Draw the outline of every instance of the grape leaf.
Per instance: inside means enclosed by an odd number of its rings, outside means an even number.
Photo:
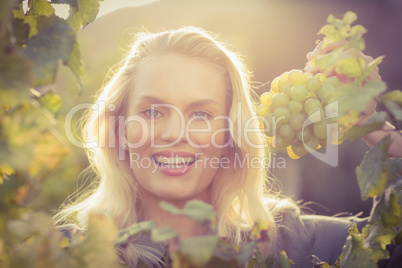
[[[291,268],[291,265],[295,263],[291,260],[289,260],[287,255],[285,251],[281,251],[279,257],[279,268]]]
[[[126,228],[120,231],[118,237],[116,244],[118,245],[123,244],[127,244],[130,237],[138,235],[142,233],[150,232],[156,225],[156,221],[146,221],[144,222],[140,222]]]
[[[56,115],[61,108],[62,106],[62,101],[60,96],[54,93],[54,91],[50,91],[45,94],[46,95],[41,96],[38,100],[41,105],[46,109],[54,116],[56,116]]]
[[[270,227],[269,223],[265,221],[257,220],[254,225],[250,233],[249,238],[249,239],[254,240],[255,240],[258,242],[262,242],[267,241],[269,240],[268,235],[268,231],[270,228]]]
[[[381,100],[385,102],[386,101],[393,101],[399,104],[400,105],[402,105],[402,91],[398,90],[393,90],[381,96]]]
[[[29,91],[31,83],[31,62],[16,51],[12,50],[7,51],[3,50],[0,53],[0,104],[1,108],[9,109],[10,107],[14,107],[21,103],[29,98]]]
[[[373,203],[373,207],[369,218],[369,222],[373,224],[379,225],[383,225],[384,227],[391,228],[396,225],[400,223],[401,219],[401,208],[398,202],[398,198],[394,191],[392,190],[392,186],[388,187],[389,190],[374,198]]]
[[[81,59],[81,56],[78,42],[76,41],[74,44],[74,46],[70,56],[67,62],[67,64],[70,69],[79,82],[79,87],[81,91],[82,83],[82,77],[84,73],[84,68],[83,63]]]
[[[161,243],[176,237],[178,236],[177,232],[175,231],[170,227],[159,227],[157,228],[153,228],[151,232],[151,238],[153,242],[157,243]]]
[[[218,242],[217,247],[214,253],[214,256],[226,262],[231,262],[235,260],[236,256],[235,248],[235,244],[228,238],[222,237],[220,237]]]
[[[364,87],[362,88],[356,83],[347,84],[337,89],[336,94],[337,99],[338,97],[339,105],[339,111],[341,114],[352,110],[357,111],[363,111],[367,106],[371,99],[375,97],[386,89],[385,83],[380,81],[368,81]]]
[[[385,188],[387,181],[387,172],[384,167],[387,159],[387,151],[391,143],[390,135],[388,135],[380,141],[366,153],[360,166],[356,167],[356,172],[358,183],[361,193],[362,199],[365,200],[369,197],[373,197],[381,193]]]
[[[349,43],[351,47],[357,50],[362,51],[365,49],[365,43],[363,37],[362,39],[363,34],[367,32],[367,30],[361,25],[356,25],[351,28],[349,37],[348,38]]]
[[[389,253],[386,249],[386,246],[390,244],[393,238],[396,234],[396,230],[389,228],[387,228],[381,225],[369,225],[368,228],[368,235],[366,239],[365,244],[369,247],[373,249],[373,259],[376,263],[377,262],[381,259],[385,259],[389,258]]]
[[[243,244],[237,253],[236,260],[238,261],[239,265],[243,265],[248,262],[248,261],[253,253],[257,245],[257,242],[255,241],[250,241],[250,242]]]
[[[166,202],[161,202],[160,205],[161,208],[175,215],[184,215],[190,218],[196,222],[203,225],[209,225],[213,230],[216,219],[216,213],[211,205],[206,203],[199,200],[191,200],[186,203],[183,209],[178,208],[173,205]]]
[[[213,256],[218,243],[219,237],[215,235],[207,235],[205,236],[193,237],[182,239],[179,243],[180,253],[188,260],[190,264],[197,267],[201,267],[209,262]]]
[[[13,167],[8,164],[4,162],[5,163],[0,163],[0,185],[2,184],[4,179],[7,179],[9,175],[15,174],[15,171]]]
[[[46,0],[29,0],[28,3],[28,10],[25,16],[24,17],[24,21],[30,25],[30,29],[29,36],[30,38],[38,34],[40,25],[39,27],[40,19],[42,17],[49,17],[55,14],[55,11],[51,4]],[[20,12],[18,17],[22,18]],[[16,16],[16,13],[14,13],[14,16]]]
[[[327,263],[320,260],[317,256],[313,255],[312,258],[313,256],[313,268],[330,268],[331,266]]]
[[[359,57],[351,57],[337,61],[335,69],[337,73],[346,75],[349,77],[355,78],[360,77],[362,73],[365,66],[365,60]]]
[[[35,36],[28,40],[27,45],[23,50],[24,55],[33,61],[32,71],[34,79],[33,86],[37,86],[52,83],[54,82],[59,60],[66,62],[69,60],[75,41],[75,33],[64,20],[54,16],[52,19],[43,18],[43,23],[48,26]]]
[[[356,13],[355,13],[351,11],[347,11],[344,15],[342,19],[346,24],[351,24],[355,21],[357,20],[357,16]]]
[[[386,100],[384,103],[384,104],[387,109],[396,120],[401,121],[402,121],[402,107],[395,102],[390,100]]]
[[[339,59],[340,55],[342,54],[344,50],[343,47],[341,47],[329,53],[324,55],[320,55],[315,58],[312,59],[312,62],[314,66],[316,66],[320,69],[325,70],[329,68],[333,68],[333,67]]]
[[[387,115],[385,112],[377,112],[379,113],[374,113],[365,123],[363,126],[359,126],[355,125],[350,129],[343,135],[343,138],[349,140],[355,140],[359,138],[363,137],[369,133],[374,131],[377,130],[382,129],[385,123]]]
[[[359,267],[376,268],[377,266],[372,257],[373,250],[369,248],[364,246],[365,239],[362,234],[351,233],[348,237],[346,241],[345,245],[342,251],[343,257],[341,268],[352,268]]]
[[[72,257],[70,267],[86,267],[90,268],[107,267],[113,268],[114,267],[119,268],[117,255],[114,247],[118,232],[112,220],[108,218],[92,214],[90,214],[88,218],[88,230],[83,242],[71,249]]]
[[[90,23],[95,20],[96,16],[98,15],[100,4],[103,0],[88,0],[84,1],[78,1],[78,8],[74,8],[72,5],[72,11],[70,11],[70,15],[67,19],[68,23],[77,31],[79,30],[81,26],[85,27]]]

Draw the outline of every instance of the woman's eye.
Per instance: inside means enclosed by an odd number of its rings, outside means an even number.
[[[158,118],[156,117],[160,116],[160,112],[156,110],[152,109],[148,109],[148,110],[143,111],[143,114],[150,118]]]
[[[194,118],[197,119],[204,119],[210,116],[209,115],[207,112],[199,111],[200,112],[195,112],[193,115]]]

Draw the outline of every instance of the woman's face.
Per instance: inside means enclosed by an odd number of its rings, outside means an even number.
[[[128,99],[128,116],[126,124],[125,133],[129,143],[130,165],[136,179],[144,192],[145,198],[149,197],[174,201],[183,201],[202,197],[220,167],[220,160],[225,151],[227,130],[225,77],[219,67],[203,60],[172,53],[147,59],[136,72]]]

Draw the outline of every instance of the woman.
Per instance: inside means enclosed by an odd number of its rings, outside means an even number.
[[[269,241],[260,249],[265,256],[285,250],[298,267],[311,267],[311,255],[318,255],[323,261],[334,262],[339,255],[353,221],[349,219],[337,219],[315,216],[301,216],[298,208],[292,201],[276,198],[277,194],[269,191],[273,182],[266,174],[264,162],[260,162],[257,167],[240,166],[239,162],[248,165],[252,159],[264,159],[264,139],[258,131],[258,121],[255,116],[249,73],[239,57],[215,37],[199,28],[187,27],[181,29],[154,34],[144,33],[140,35],[119,69],[97,97],[94,109],[90,109],[84,124],[84,141],[88,146],[87,151],[92,167],[99,177],[98,187],[74,203],[65,205],[55,218],[59,224],[85,230],[87,215],[91,212],[101,213],[113,219],[118,228],[124,228],[138,222],[153,219],[161,226],[171,226],[182,238],[206,233],[190,220],[169,214],[159,207],[159,201],[167,201],[181,208],[188,200],[197,199],[212,204],[218,215],[217,229],[218,235],[230,237],[240,245],[243,241],[243,233],[249,231],[256,219],[268,221],[271,225]],[[140,237],[126,247],[117,249],[122,261],[134,267],[140,258],[149,265],[159,265],[165,249]]]

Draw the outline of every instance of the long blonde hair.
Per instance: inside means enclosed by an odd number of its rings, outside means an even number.
[[[117,133],[119,127],[116,118],[125,113],[129,84],[135,77],[135,72],[146,58],[152,55],[160,55],[174,52],[206,60],[222,67],[227,78],[228,89],[227,100],[229,109],[228,114],[233,123],[231,138],[235,146],[231,147],[228,155],[233,163],[250,159],[264,159],[265,153],[264,148],[253,146],[264,144],[264,140],[261,134],[256,132],[248,132],[246,137],[243,127],[248,119],[250,128],[258,129],[258,120],[250,120],[255,114],[255,106],[250,79],[251,75],[239,55],[231,50],[215,36],[199,28],[193,27],[186,27],[176,30],[157,33],[140,33],[128,54],[122,62],[122,65],[98,95],[94,107],[86,114],[83,129],[83,141],[87,143],[96,142],[97,146],[90,146],[86,151],[92,167],[99,179],[95,188],[79,198],[73,203],[65,204],[54,218],[58,224],[85,230],[87,215],[94,211],[111,217],[119,228],[124,228],[141,221],[141,201],[139,190],[127,161],[120,160],[121,147]],[[274,217],[278,206],[266,204],[274,200],[267,191],[272,182],[267,176],[263,165],[257,168],[247,166],[247,160],[245,166],[228,169],[219,169],[209,189],[212,203],[218,215],[217,231],[219,235],[231,237],[240,245],[244,240],[243,232],[249,230],[257,219],[267,220],[271,224],[270,241],[264,244],[261,249],[265,255],[275,252],[273,246],[276,239],[276,231]],[[134,266],[140,258],[150,264],[157,264],[160,260],[152,254],[152,250],[134,244],[118,249],[121,257],[127,263]],[[113,105],[114,109],[109,108]]]

